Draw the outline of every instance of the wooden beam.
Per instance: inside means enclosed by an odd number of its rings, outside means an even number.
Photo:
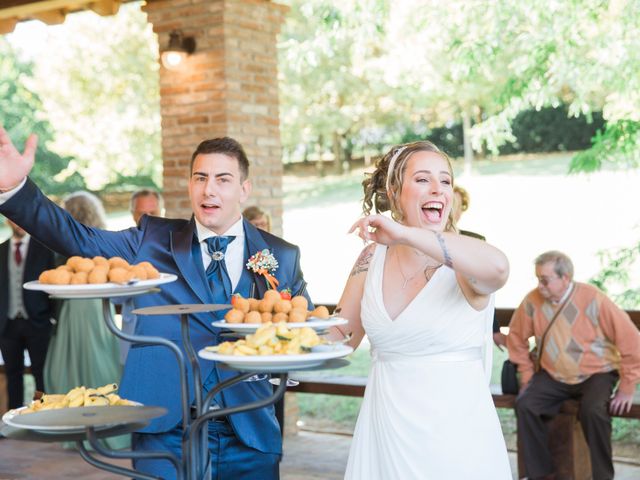
[[[8,34],[9,33],[13,32],[18,21],[18,19],[14,17],[12,18],[0,19],[0,35]]]
[[[30,0],[4,0],[0,2],[0,19],[18,18],[18,20],[36,18],[36,15],[41,13],[62,10],[68,13],[84,10],[92,10],[100,15],[106,16],[117,14],[120,4],[134,0]]]
[[[118,0],[97,0],[90,4],[90,9],[96,13],[102,16],[109,16],[117,14],[121,2]]]
[[[32,20],[33,19],[39,20],[48,25],[56,25],[64,23],[66,16],[66,11],[61,9],[58,10],[54,10],[43,12],[36,13],[31,16]]]

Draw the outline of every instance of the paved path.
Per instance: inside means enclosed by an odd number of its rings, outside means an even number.
[[[113,480],[125,478],[97,470],[86,463],[73,451],[65,450],[58,444],[47,444],[0,439],[0,480],[26,479],[33,480],[81,479],[86,480]],[[296,436],[288,437],[285,441],[285,453],[281,466],[281,480],[342,480],[351,441],[351,436],[301,432]],[[640,476],[640,466],[616,463],[616,480],[638,480]],[[510,452],[511,467],[515,470],[515,454]],[[127,467],[127,461],[118,463]]]

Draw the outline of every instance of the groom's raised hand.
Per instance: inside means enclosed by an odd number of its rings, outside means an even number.
[[[16,149],[4,128],[0,125],[0,192],[11,190],[20,184],[24,178],[28,175],[33,166],[37,144],[37,136],[33,134],[29,136],[25,144],[24,152],[22,154]]]

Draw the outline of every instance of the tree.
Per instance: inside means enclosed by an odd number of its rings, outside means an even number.
[[[599,252],[601,262],[603,269],[590,279],[590,283],[595,285],[604,291],[612,294],[614,300],[620,307],[629,309],[640,307],[640,287],[637,286],[633,287],[635,278],[629,272],[637,272],[640,268],[640,240],[636,245],[611,251],[607,251]]]
[[[282,143],[288,153],[301,149],[309,151],[329,149],[333,152],[338,172],[360,132],[393,122],[400,117],[392,90],[384,80],[385,68],[380,61],[384,49],[385,31],[384,27],[388,13],[387,2],[371,0],[356,2],[342,2],[335,0],[295,1],[291,4],[291,10],[281,36],[279,51],[281,118]]]
[[[33,77],[33,66],[28,63],[21,62],[17,59],[14,51],[4,38],[0,38],[0,123],[7,131],[13,142],[17,145],[23,145],[29,134],[34,133],[38,135],[39,139],[38,148],[36,154],[38,160],[35,164],[30,176],[47,194],[60,194],[70,191],[85,188],[82,178],[77,175],[70,176],[56,182],[56,177],[67,167],[71,159],[70,157],[63,157],[49,150],[48,145],[52,139],[52,129],[50,123],[38,112],[42,112],[42,104],[39,96],[26,86],[26,80]]]
[[[119,175],[152,178],[159,186],[161,179],[161,168],[158,57],[157,39],[137,3],[122,5],[117,16],[103,17],[91,12],[70,14],[63,25],[46,28],[46,38],[33,58],[36,68],[32,88],[42,97],[43,109],[55,130],[51,148],[63,155],[69,155],[75,158],[68,170],[80,173],[93,190],[117,180]]]
[[[511,131],[511,122],[521,111],[569,105],[569,115],[590,117],[593,111],[603,111],[608,127],[594,138],[594,149],[575,158],[574,169],[595,169],[604,161],[616,161],[631,165],[640,165],[640,67],[640,37],[637,33],[640,14],[640,1],[575,0],[564,2],[522,2],[517,0],[474,1],[464,0],[407,0],[394,4],[386,25],[386,45],[383,62],[387,65],[386,81],[408,96],[414,112],[439,124],[458,119],[464,126],[465,158],[471,159],[471,145],[477,152],[486,149],[497,155],[500,145],[515,140]]]
[[[394,83],[403,84],[414,96],[412,103],[415,112],[422,111],[424,116],[431,119],[432,124],[441,125],[453,120],[461,123],[463,128],[465,170],[469,170],[473,155],[471,144],[471,127],[485,115],[498,111],[501,105],[498,97],[509,59],[515,55],[513,44],[507,41],[505,29],[499,27],[512,16],[510,12],[494,3],[461,1],[414,0],[400,3],[394,8],[389,35],[389,49],[386,60],[394,74]]]

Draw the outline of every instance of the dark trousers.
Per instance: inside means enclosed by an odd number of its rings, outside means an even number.
[[[274,404],[275,414],[278,424],[279,424],[282,438],[284,438],[285,420],[285,396],[283,395],[281,399]],[[274,393],[278,387],[275,385],[273,387]]]
[[[7,380],[8,400],[8,408],[18,408],[24,405],[23,391],[24,359],[24,349],[28,351],[31,363],[31,371],[35,379],[37,390],[44,391],[43,371],[50,337],[50,327],[36,327],[26,319],[17,319],[15,320],[8,320],[6,328],[0,339],[0,349],[4,361]]]
[[[548,431],[547,424],[550,419],[557,415],[563,402],[568,399],[577,399],[580,403],[578,416],[590,451],[593,480],[606,480],[614,478],[611,441],[611,418],[607,409],[614,386],[619,378],[617,372],[595,374],[582,383],[571,385],[556,381],[546,371],[540,371],[533,376],[527,388],[516,398],[516,408],[518,431],[523,446],[523,457],[528,478],[542,477],[554,473],[551,454],[549,450],[547,435]]]
[[[208,432],[209,448],[211,459],[211,480],[279,480],[279,461],[280,455],[261,452],[246,446],[238,440],[230,424],[225,421],[209,422]],[[181,447],[182,429],[180,425],[169,432],[158,434],[144,434],[138,433],[133,435],[133,442],[134,450],[138,451],[169,450],[181,459]],[[136,460],[133,467],[138,471],[158,476],[166,480],[176,479],[176,470],[168,460]]]

